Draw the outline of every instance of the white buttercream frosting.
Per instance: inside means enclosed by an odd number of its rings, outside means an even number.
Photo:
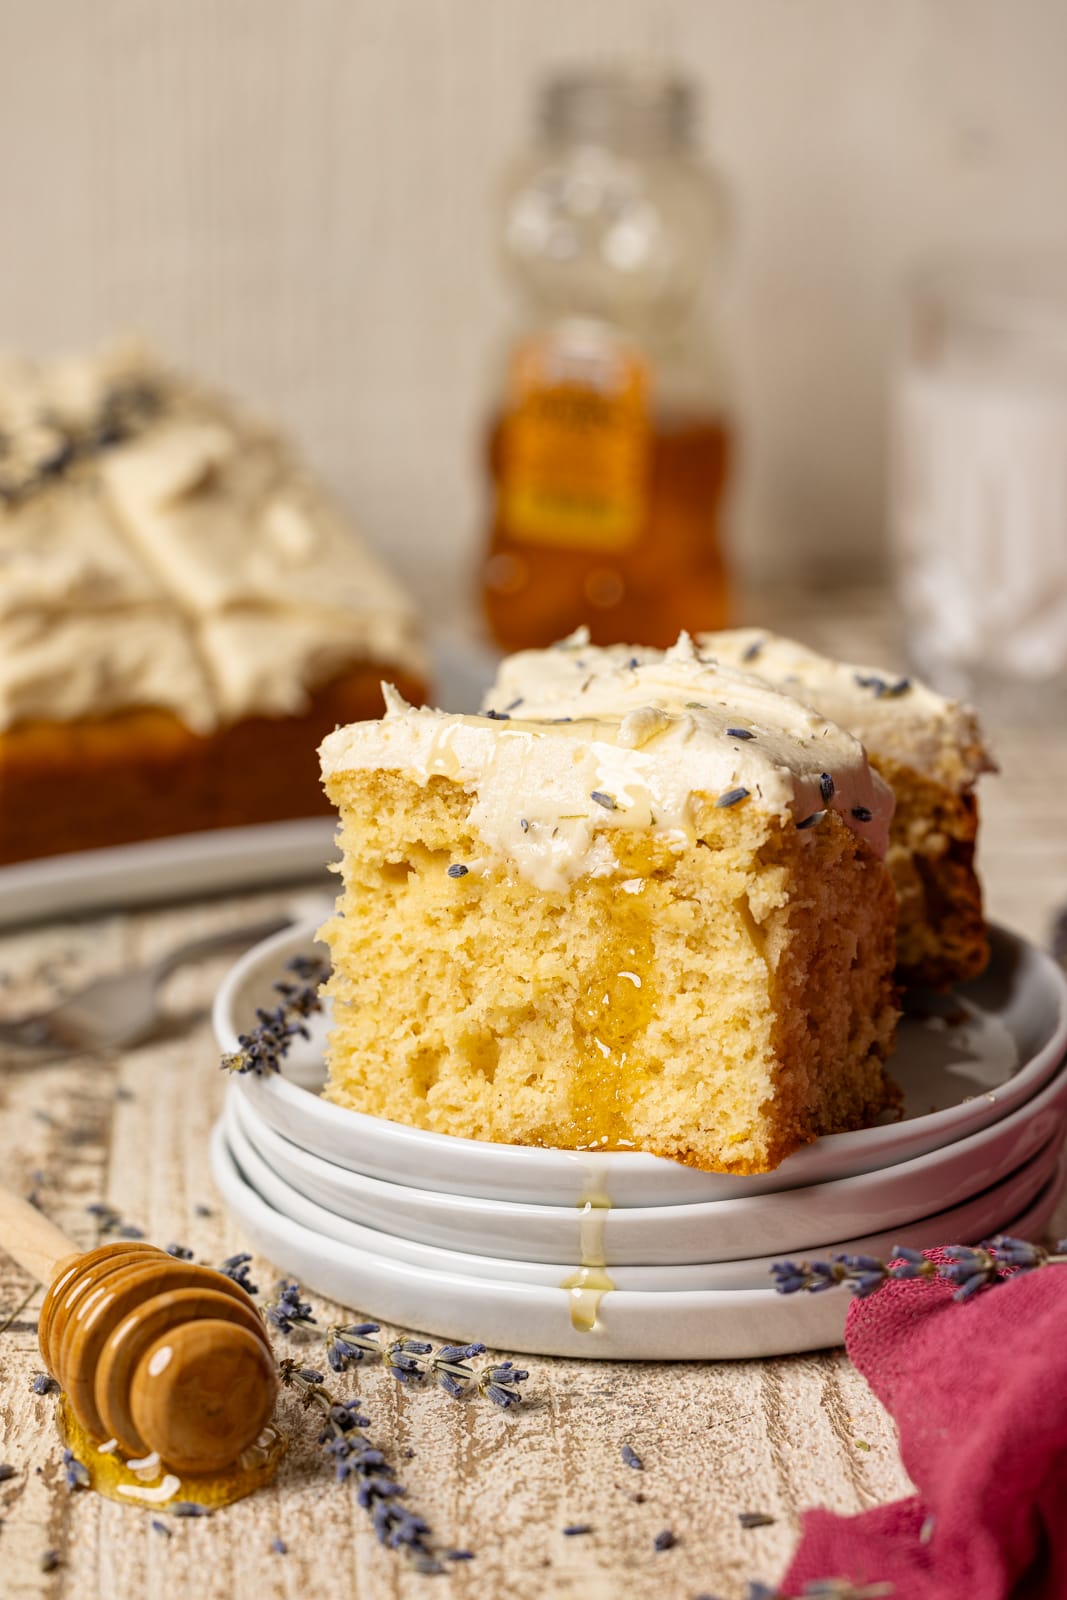
[[[424,677],[426,669],[414,607],[322,491],[311,483],[278,435],[229,404],[180,382],[139,351],[118,351],[88,360],[0,366],[0,729],[30,718],[63,720],[153,705],[173,711],[197,732],[252,714],[284,715],[305,710],[313,691],[351,665],[367,660]],[[55,472],[47,464],[61,446],[71,457]],[[116,393],[125,409],[116,430]]]
[[[982,772],[995,770],[972,707],[941,696],[920,681],[878,668],[838,661],[764,629],[746,628],[698,635],[694,645],[703,658],[743,672],[811,706],[855,736],[875,757],[885,757],[910,767],[959,792],[970,787]],[[547,706],[558,712],[565,701],[587,702],[587,683],[636,661],[645,672],[668,657],[651,647],[619,645],[602,648],[591,646],[582,631],[552,649],[520,652],[504,659],[485,706],[498,709],[521,699],[524,714],[542,715]]]
[[[366,768],[399,770],[423,784],[439,774],[463,785],[471,793],[470,823],[490,859],[505,856],[523,876],[545,889],[561,889],[583,872],[606,873],[617,867],[611,836],[615,830],[651,830],[681,849],[695,842],[697,809],[708,801],[755,806],[791,825],[808,823],[830,808],[882,855],[894,802],[886,785],[871,772],[859,741],[809,708],[752,677],[708,663],[684,637],[673,650],[647,663],[626,664],[588,675],[580,706],[570,702],[564,716],[552,688],[529,704],[489,716],[464,716],[408,707],[392,697],[384,720],[337,729],[320,749],[324,777]]]

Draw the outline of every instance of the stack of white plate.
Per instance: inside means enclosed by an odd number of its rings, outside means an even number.
[[[904,1091],[904,1118],[864,1130],[822,1138],[759,1178],[704,1174],[640,1152],[589,1153],[480,1143],[416,1130],[333,1106],[321,1098],[326,1015],[311,1019],[312,1038],[295,1043],[280,1075],[234,1077],[212,1146],[218,1187],[255,1247],[304,1285],[376,1319],[521,1352],[607,1358],[696,1359],[759,1356],[822,1347],[841,1340],[848,1293],[777,1295],[769,1271],[774,1260],[848,1252],[886,1256],[893,1244],[974,1243],[1000,1230],[1034,1237],[1047,1221],[1064,1187],[1063,1135],[1067,1108],[1067,981],[1046,955],[997,929],[988,973],[945,998],[925,998],[903,1022],[891,1070]],[[245,955],[220,989],[214,1016],[220,1047],[233,1049],[293,957],[315,949],[311,924],[286,930]]]

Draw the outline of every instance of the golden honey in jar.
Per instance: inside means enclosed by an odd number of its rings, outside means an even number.
[[[586,623],[594,641],[669,645],[680,631],[720,628],[729,614],[720,525],[732,454],[722,361],[711,315],[722,206],[716,181],[692,153],[696,97],[689,82],[660,74],[603,71],[557,77],[545,87],[537,146],[510,174],[504,216],[503,252],[521,293],[521,317],[509,340],[488,445],[492,519],[482,571],[483,602],[492,633],[504,649],[544,646]]]

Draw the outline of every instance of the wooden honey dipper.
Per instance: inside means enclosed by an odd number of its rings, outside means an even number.
[[[49,1284],[39,1320],[39,1345],[46,1368],[60,1385],[79,1424],[99,1443],[113,1439],[130,1460],[158,1454],[161,1464],[180,1474],[215,1474],[235,1464],[243,1451],[255,1442],[272,1415],[280,1382],[263,1322],[248,1294],[223,1273],[173,1257],[159,1248],[135,1241],[115,1241],[81,1253],[54,1224],[23,1200],[0,1189],[0,1241],[5,1252],[40,1282]]]

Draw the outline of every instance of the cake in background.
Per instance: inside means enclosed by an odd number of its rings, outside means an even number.
[[[939,695],[918,681],[835,660],[761,629],[737,629],[697,636],[700,654],[746,671],[812,706],[863,742],[872,765],[893,789],[896,801],[886,859],[898,897],[897,962],[900,981],[939,988],[978,975],[988,962],[989,947],[974,859],[979,814],[973,786],[981,774],[996,768],[984,744],[974,711]],[[521,702],[524,715],[580,714],[601,676],[660,659],[657,651],[622,645],[596,650],[580,633],[552,650],[523,652],[504,660],[485,706],[497,710]]]
[[[137,346],[77,359],[0,363],[0,861],[6,862],[196,830],[316,814],[328,809],[318,781],[317,743],[336,724],[381,713],[383,674],[418,701],[424,695],[426,670],[414,608],[276,432],[225,400],[172,373]]]
[[[393,696],[385,720],[338,729],[321,746],[325,786],[341,812],[343,895],[323,934],[332,950],[328,1097],[337,1104],[434,1131],[492,1141],[579,1149],[640,1148],[706,1170],[752,1173],[769,1170],[806,1140],[868,1123],[895,1098],[882,1068],[894,1038],[894,893],[882,860],[893,798],[852,736],[761,680],[704,662],[686,640],[665,656],[595,678],[586,715],[525,716],[517,707],[475,717],[412,709]]]

